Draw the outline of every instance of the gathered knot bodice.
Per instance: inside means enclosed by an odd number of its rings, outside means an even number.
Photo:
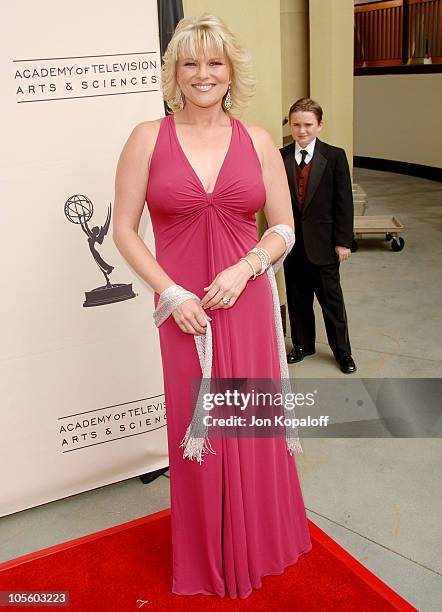
[[[178,139],[173,114],[162,119],[157,139],[151,159],[146,199],[153,225],[157,260],[176,281],[194,291],[200,282],[207,283],[213,275],[235,262],[258,242],[255,214],[265,204],[265,190],[260,162],[248,131],[239,120],[231,118],[232,131],[230,143],[212,191],[206,192],[199,178],[185,154]],[[208,260],[204,278],[191,280],[191,287],[186,281],[186,264],[191,267],[198,260]]]

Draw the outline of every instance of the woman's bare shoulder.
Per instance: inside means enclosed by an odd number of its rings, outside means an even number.
[[[151,143],[155,143],[160,127],[162,119],[154,119],[156,120],[145,121],[141,122],[134,126],[128,140],[132,142],[136,145],[141,144],[145,146]]]
[[[271,152],[275,147],[274,142],[269,132],[265,129],[259,126],[251,126],[243,124],[249,134],[251,138],[256,151],[260,159],[262,165],[264,160],[270,151]]]
[[[155,119],[157,120],[145,121],[139,123],[134,126],[123,148],[122,157],[132,162],[136,162],[144,166],[149,167],[151,158],[159,132],[161,123],[161,119]]]
[[[271,136],[269,132],[264,128],[260,126],[252,126],[244,124],[246,128],[253,140],[255,140],[263,146],[269,146],[270,144],[274,144]]]

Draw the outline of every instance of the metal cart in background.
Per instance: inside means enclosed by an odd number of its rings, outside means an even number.
[[[400,234],[404,227],[397,217],[393,215],[366,215],[368,204],[368,200],[366,192],[357,184],[353,184],[354,220],[354,234],[351,252],[356,252],[358,248],[357,240],[364,237],[362,236],[383,235],[386,241],[390,241],[392,250],[396,252],[400,251],[404,248],[405,242]]]

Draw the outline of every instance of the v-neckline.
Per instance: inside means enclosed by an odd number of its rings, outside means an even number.
[[[181,144],[177,133],[175,121],[174,114],[171,115],[172,120],[173,130],[177,144],[182,155],[199,184],[203,192],[208,196],[213,195],[216,190],[222,171],[224,167],[232,146],[233,140],[234,130],[234,126],[233,119],[230,117],[231,132],[230,141],[225,155],[222,163],[219,169],[214,185],[213,190],[209,192],[205,190],[203,183],[190,162]]]

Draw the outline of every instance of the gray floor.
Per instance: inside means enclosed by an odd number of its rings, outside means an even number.
[[[361,562],[422,612],[441,610],[442,597],[441,562],[441,520],[440,474],[442,454],[440,439],[373,438],[307,439],[303,441],[304,453],[296,458],[309,518],[338,542]],[[358,366],[358,376],[366,378],[377,377],[417,378],[440,377],[442,372],[441,317],[442,290],[441,277],[442,247],[442,184],[389,173],[355,169],[355,179],[369,194],[368,214],[396,214],[404,225],[405,250],[394,254],[383,239],[361,239],[359,249],[342,268],[342,283],[346,300],[353,354]],[[137,518],[169,506],[169,482],[166,474],[144,486],[137,477],[2,518],[0,522],[0,562],[11,558]],[[322,321],[318,311],[318,342],[316,354],[291,367],[293,376],[311,378],[342,378],[327,346]]]

